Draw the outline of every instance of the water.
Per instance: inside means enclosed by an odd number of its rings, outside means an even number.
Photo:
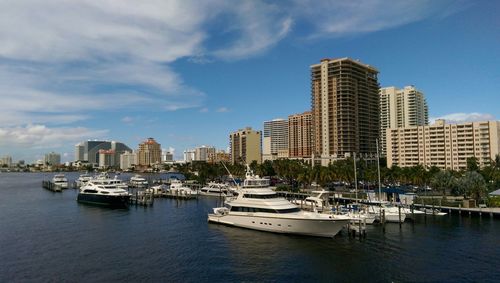
[[[207,223],[207,214],[218,202],[217,198],[202,198],[190,201],[179,201],[168,199],[156,199],[153,208],[132,207],[128,210],[115,210],[78,204],[75,190],[69,189],[60,194],[41,189],[41,180],[51,178],[52,174],[16,173],[0,173],[0,282],[36,282],[59,281],[109,282],[116,281],[173,282],[340,282],[406,282],[410,281],[429,282],[500,282],[500,220],[487,217],[451,216],[419,218],[413,223],[405,223],[400,231],[398,224],[387,224],[385,234],[380,226],[369,226],[366,240],[350,239],[345,234],[329,239],[274,234]],[[70,180],[76,179],[78,174],[67,174]]]

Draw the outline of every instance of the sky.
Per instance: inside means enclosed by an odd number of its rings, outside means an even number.
[[[368,0],[335,1],[295,0],[286,1],[176,0],[167,1],[153,0],[85,0],[75,1],[53,0],[0,0],[0,156],[11,155],[16,160],[35,161],[51,150],[62,154],[64,162],[74,160],[74,145],[82,140],[97,139],[122,141],[135,150],[141,141],[153,136],[165,150],[173,150],[177,159],[181,158],[183,150],[203,145],[226,149],[230,132],[249,126],[261,130],[265,121],[307,111],[310,107],[310,65],[318,63],[323,58],[349,57],[378,68],[380,87],[413,85],[424,93],[428,102],[431,119],[444,118],[452,122],[500,119],[500,32],[500,1],[430,0],[406,1]]]

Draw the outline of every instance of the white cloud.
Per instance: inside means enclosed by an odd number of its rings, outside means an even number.
[[[464,3],[448,0],[436,2],[431,0],[411,1],[364,0],[340,1],[294,0],[293,12],[296,18],[301,18],[310,23],[313,28],[306,37],[318,37],[327,35],[336,36],[342,36],[352,34],[378,31],[418,21],[433,15],[440,15],[444,13],[448,15],[454,11],[458,11],[461,9],[447,9],[453,5],[461,7]]]
[[[202,108],[198,111],[201,113],[205,113],[209,112],[209,109],[206,107]]]
[[[452,113],[437,117],[431,117],[430,119],[430,123],[432,124],[438,119],[443,119],[448,123],[453,123],[472,122],[479,121],[496,120],[495,116],[491,114],[485,113],[481,113],[474,112],[470,113]]]
[[[217,109],[216,112],[221,113],[229,112],[229,109],[225,107],[221,107]]]
[[[4,146],[8,147],[12,146],[34,148],[55,148],[65,146],[68,144],[72,144],[85,139],[102,137],[109,132],[106,130],[93,130],[82,127],[63,127],[53,128],[38,124],[39,125],[31,125],[15,127],[8,127],[0,128],[0,146]]]

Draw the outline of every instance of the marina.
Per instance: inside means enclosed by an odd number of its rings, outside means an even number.
[[[210,281],[214,282],[253,281],[322,281],[362,281],[369,277],[374,281],[462,281],[491,282],[492,274],[498,274],[496,263],[500,260],[500,247],[497,243],[497,237],[500,232],[500,223],[496,218],[454,213],[438,217],[419,215],[413,220],[401,224],[365,225],[366,236],[349,237],[347,228],[332,238],[311,237],[277,234],[207,223],[207,214],[223,203],[216,197],[199,197],[197,201],[180,201],[164,198],[154,199],[154,205],[144,209],[138,206],[131,206],[127,209],[110,209],[76,203],[77,190],[69,190],[56,194],[40,189],[41,180],[46,179],[47,174],[31,174],[9,173],[0,177],[0,189],[4,197],[0,198],[0,206],[3,212],[0,216],[2,256],[5,260],[0,261],[0,281],[49,281],[55,278],[61,281],[110,281],[125,280],[155,282],[161,281],[178,282]],[[66,264],[54,266],[45,263],[55,259]],[[68,180],[76,179],[79,174],[68,174]],[[350,231],[357,227],[352,223]]]

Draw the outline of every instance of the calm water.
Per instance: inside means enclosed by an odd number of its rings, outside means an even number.
[[[380,226],[369,227],[366,240],[350,239],[345,234],[329,239],[280,235],[206,223],[207,214],[217,203],[216,197],[189,201],[158,199],[151,208],[132,207],[128,210],[114,210],[84,205],[76,203],[76,191],[69,189],[60,194],[41,189],[41,180],[50,178],[52,174],[12,173],[0,173],[0,282],[27,281],[71,281],[100,282],[125,281],[170,282],[304,282],[308,281],[337,282],[366,282],[449,281],[500,282],[500,220],[487,217],[452,216],[419,218],[413,223],[405,223],[400,231],[398,224],[388,224],[384,234]],[[70,180],[75,179],[78,174],[67,174]]]

